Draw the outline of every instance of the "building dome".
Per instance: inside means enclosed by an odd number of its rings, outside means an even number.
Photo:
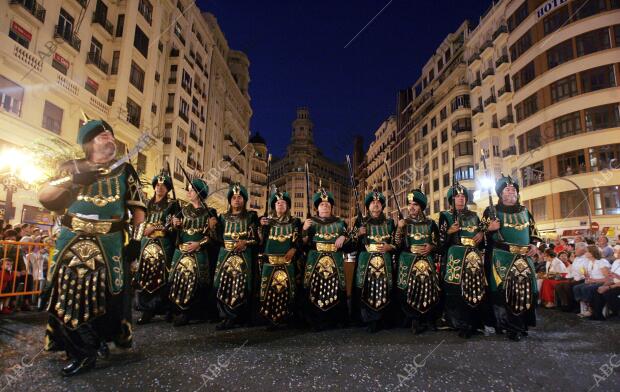
[[[255,144],[265,144],[266,146],[266,142],[264,138],[257,132],[256,134],[250,137],[249,142]]]

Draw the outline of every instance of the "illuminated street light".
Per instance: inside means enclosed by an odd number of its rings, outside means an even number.
[[[0,153],[0,180],[6,191],[6,203],[4,220],[7,222],[14,217],[14,213],[12,203],[12,196],[19,188],[27,190],[31,189],[43,179],[44,175],[42,170],[34,164],[34,159],[32,155],[20,150],[12,148],[4,150]]]
[[[482,189],[493,189],[495,186],[495,181],[492,179],[488,177],[480,177],[479,182]]]

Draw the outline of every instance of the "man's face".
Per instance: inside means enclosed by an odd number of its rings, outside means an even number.
[[[598,238],[597,242],[599,247],[602,248],[603,248],[607,246],[607,238],[608,237],[602,236]]]
[[[409,214],[413,216],[417,216],[422,210],[420,204],[414,201],[410,201],[408,205],[408,210]]]
[[[508,185],[503,189],[502,194],[502,204],[509,206],[515,205],[517,202],[517,196],[518,194],[516,188],[512,185]]]
[[[564,253],[561,253],[559,257],[563,262],[567,262],[568,260],[568,254]]]
[[[277,215],[280,216],[284,215],[286,213],[288,206],[287,201],[285,200],[277,200],[275,203],[275,210]]]
[[[466,204],[466,198],[464,194],[457,194],[454,198],[454,200],[455,206],[457,210],[463,210]]]
[[[168,191],[168,190],[165,184],[163,183],[159,183],[158,181],[155,186],[155,194],[157,198],[161,198],[165,197],[165,196]]]
[[[578,247],[575,250],[575,255],[578,256],[583,256],[585,254],[586,250],[586,248]]]
[[[331,216],[331,212],[332,208],[331,204],[327,201],[322,201],[318,206],[318,212],[320,217],[327,217]]]
[[[231,198],[231,203],[230,201],[231,207],[233,207],[235,209],[239,209],[243,207],[244,203],[244,199],[242,195],[238,194],[233,194]]]
[[[380,200],[372,200],[369,205],[369,210],[372,216],[375,217],[379,216],[382,210],[382,205]]]
[[[198,195],[195,191],[193,187],[190,187],[188,191],[188,197],[191,203],[192,202],[196,202],[199,200]]]
[[[106,130],[100,133],[94,137],[93,142],[93,148],[94,152],[100,154],[105,157],[106,161],[111,161],[114,157],[116,153],[116,145],[114,136],[111,132]]]

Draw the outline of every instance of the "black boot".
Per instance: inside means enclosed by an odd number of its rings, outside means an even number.
[[[371,333],[375,333],[379,331],[380,328],[379,323],[378,321],[373,321],[369,323],[366,329],[367,329],[367,332]]]
[[[102,341],[97,351],[97,357],[104,360],[108,359],[110,355],[110,351],[108,346],[106,342],[104,341]]]
[[[63,368],[61,372],[63,376],[68,377],[76,375],[87,371],[95,367],[96,360],[96,356],[93,356],[84,358],[72,360],[68,365]]]
[[[149,323],[152,319],[154,316],[154,314],[152,312],[148,311],[144,311],[141,316],[137,321],[136,323],[139,325],[143,325]]]
[[[518,332],[512,331],[508,331],[507,333],[507,337],[511,340],[517,342],[518,342],[521,340],[521,336]]]
[[[215,329],[219,331],[220,330],[226,330],[234,328],[234,323],[233,321],[229,319],[225,319],[216,325]]]
[[[189,319],[188,315],[184,312],[175,316],[173,322],[173,326],[176,327],[184,326],[189,324]]]

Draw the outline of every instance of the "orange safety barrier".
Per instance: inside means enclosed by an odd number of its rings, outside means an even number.
[[[43,287],[44,281],[51,267],[53,248],[52,244],[30,242],[10,241],[0,241],[0,255],[1,259],[0,270],[0,298],[34,295],[40,294]],[[43,253],[47,259],[47,270],[44,276],[43,271],[44,259],[41,258],[41,250],[47,249],[47,254]],[[20,291],[19,287],[23,282],[23,287]]]

